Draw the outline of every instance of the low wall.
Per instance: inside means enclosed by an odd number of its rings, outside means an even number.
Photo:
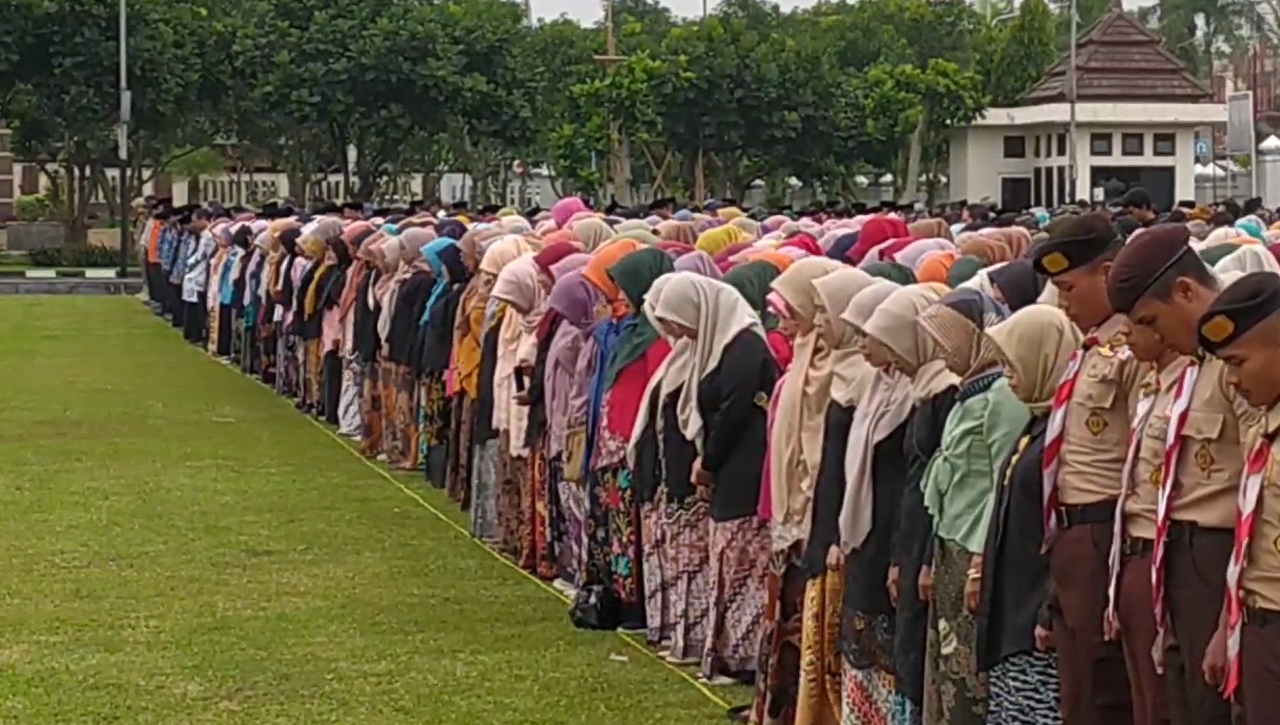
[[[16,223],[0,229],[0,251],[28,251],[62,246],[66,238],[61,225],[52,223]],[[119,249],[120,233],[118,229],[89,229],[87,244],[114,249]]]

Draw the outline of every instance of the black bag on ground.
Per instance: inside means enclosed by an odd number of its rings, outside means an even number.
[[[608,585],[591,584],[584,587],[577,592],[570,610],[570,619],[574,626],[580,629],[595,630],[615,630],[620,623],[620,602],[614,590]]]

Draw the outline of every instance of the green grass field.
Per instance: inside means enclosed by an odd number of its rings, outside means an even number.
[[[0,639],[0,724],[193,725],[206,723],[387,725],[692,724],[723,722],[723,710],[676,673],[611,634],[579,632],[569,624],[563,604],[441,521],[270,392],[190,347],[132,298],[14,297],[0,300]],[[422,491],[424,499],[448,513],[454,508],[436,491]]]

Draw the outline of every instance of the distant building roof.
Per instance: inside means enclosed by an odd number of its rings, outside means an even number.
[[[1193,103],[1212,101],[1212,92],[1190,73],[1177,57],[1164,48],[1159,38],[1128,14],[1112,9],[1080,35],[1077,42],[1076,82],[1077,102],[1130,102]],[[1069,53],[1064,55],[1022,99],[1021,106],[1070,101]]]

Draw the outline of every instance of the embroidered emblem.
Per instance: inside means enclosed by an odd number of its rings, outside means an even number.
[[[1066,256],[1060,252],[1053,252],[1044,256],[1041,261],[1042,267],[1050,274],[1058,274],[1064,271],[1069,267],[1070,263]]]
[[[1223,341],[1235,331],[1235,323],[1229,318],[1219,313],[1202,325],[1200,331],[1203,336],[1210,341],[1216,343]]]
[[[1110,358],[1115,356],[1115,352],[1109,344],[1098,346],[1097,350],[1099,354],[1103,357]]]
[[[1202,473],[1207,473],[1215,461],[1208,443],[1203,441],[1196,450],[1194,456],[1195,463]]]
[[[1161,487],[1163,476],[1163,464],[1156,466],[1151,472],[1148,478],[1148,481],[1152,488],[1158,489]]]
[[[1102,415],[1095,411],[1086,418],[1085,426],[1088,431],[1095,436],[1100,435],[1107,427],[1107,421]]]
[[[755,395],[753,399],[754,404],[766,410],[768,409],[769,403],[769,396],[762,391],[758,391]]]
[[[1277,536],[1273,542],[1273,546],[1277,552],[1280,552],[1280,536]]]

